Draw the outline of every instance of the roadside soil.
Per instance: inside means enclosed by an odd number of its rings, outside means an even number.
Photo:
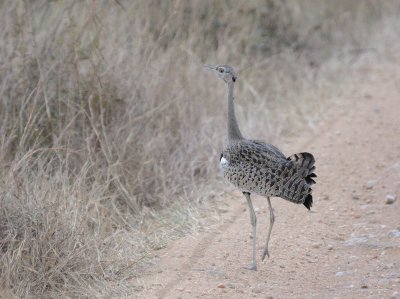
[[[221,220],[212,229],[182,238],[172,243],[166,248],[153,252],[152,261],[145,273],[133,281],[138,291],[129,298],[400,298],[400,73],[396,69],[385,68],[366,68],[355,74],[363,80],[327,112],[331,116],[314,131],[302,131],[297,138],[283,140],[278,146],[288,155],[298,152],[309,151],[315,155],[318,179],[314,189],[314,204],[310,213],[303,205],[296,205],[279,198],[272,199],[275,215],[275,223],[272,233],[269,249],[271,256],[262,264],[261,257],[269,225],[269,213],[266,198],[253,196],[253,202],[257,211],[258,271],[245,270],[243,266],[250,264],[252,253],[251,226],[245,198],[238,191],[227,193],[218,203]],[[385,203],[388,196],[398,196],[392,204]]]

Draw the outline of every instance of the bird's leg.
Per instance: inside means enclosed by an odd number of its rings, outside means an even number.
[[[268,246],[271,233],[274,222],[274,216],[273,209],[271,204],[270,197],[267,197],[270,213],[270,225],[269,229],[266,243],[262,257],[262,261],[264,260],[267,255],[269,258]]]
[[[256,216],[252,203],[250,196],[250,193],[246,192],[242,192],[245,196],[249,207],[250,217],[252,227],[253,245],[253,260],[252,264],[248,269],[256,271],[257,270],[256,261],[256,226],[257,220]]]

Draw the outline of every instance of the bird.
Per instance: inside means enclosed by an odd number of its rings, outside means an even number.
[[[252,255],[252,264],[246,268],[257,272],[256,253],[256,246],[257,242],[256,235],[257,218],[252,203],[251,194],[258,194],[267,198],[270,215],[270,223],[266,242],[262,256],[262,262],[269,253],[268,245],[275,219],[270,197],[279,197],[297,204],[303,204],[309,211],[313,204],[312,187],[315,182],[315,160],[312,154],[305,152],[295,154],[287,157],[275,146],[261,141],[244,138],[239,128],[234,109],[234,86],[237,81],[237,75],[233,67],[226,65],[206,65],[226,83],[228,91],[228,143],[221,153],[220,158],[220,168],[225,179],[239,189],[245,197],[249,208],[252,231],[253,248]]]

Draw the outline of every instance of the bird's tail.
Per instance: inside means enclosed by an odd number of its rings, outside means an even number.
[[[312,154],[304,152],[305,153],[300,153],[292,155],[287,159],[293,161],[295,166],[297,167],[299,174],[300,175],[305,178],[306,182],[310,185],[315,184],[314,177],[317,177],[315,173],[314,174],[315,168],[315,160]]]
[[[306,191],[306,194],[302,193],[302,197],[303,197],[301,201],[308,210],[311,207],[313,202],[311,186],[316,183],[314,178],[318,176],[314,173],[315,169],[315,160],[312,154],[304,152],[302,153],[298,153],[291,156],[286,159],[293,161],[294,165],[298,171],[298,176],[305,180],[305,182],[308,188],[301,188]]]

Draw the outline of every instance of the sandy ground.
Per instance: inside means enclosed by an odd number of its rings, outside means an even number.
[[[252,241],[250,237],[251,227],[245,199],[239,192],[227,194],[221,203],[221,220],[214,229],[186,237],[176,241],[166,248],[154,252],[154,263],[147,273],[135,281],[139,291],[130,298],[400,298],[400,76],[394,70],[364,69],[361,86],[342,99],[339,105],[333,108],[327,121],[313,132],[301,132],[296,140],[287,140],[278,145],[287,155],[303,151],[311,151],[316,159],[318,179],[314,189],[314,205],[310,213],[301,205],[296,205],[279,198],[272,199],[276,219],[269,248],[271,257],[262,264],[261,257],[269,223],[269,215],[266,198],[254,196],[253,201],[257,210],[258,224],[258,272],[241,268],[251,263]],[[387,194],[398,196],[394,204],[386,204]]]

